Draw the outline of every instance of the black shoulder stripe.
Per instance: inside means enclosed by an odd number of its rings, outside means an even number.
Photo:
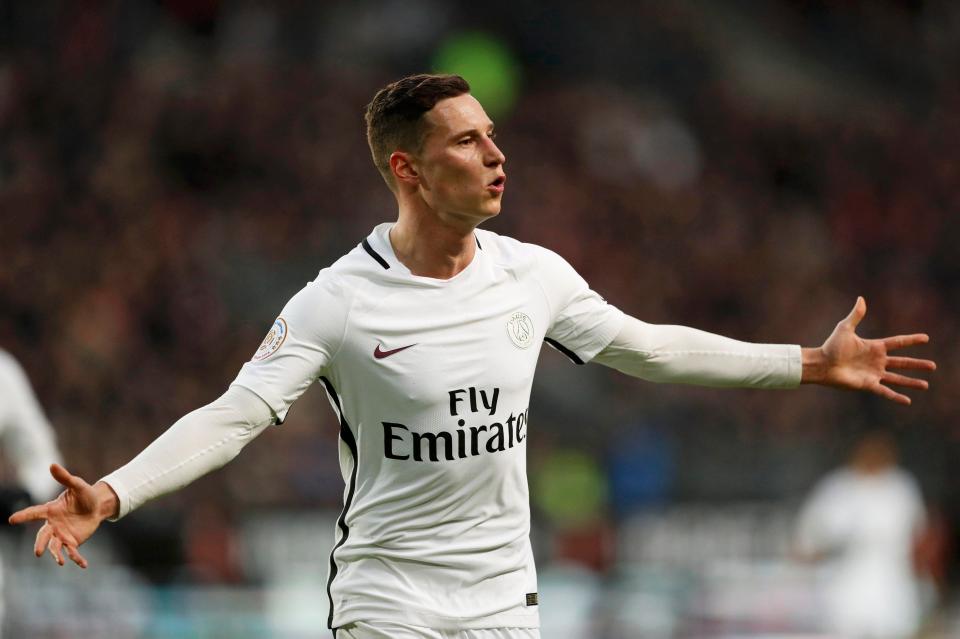
[[[353,458],[354,463],[349,482],[348,490],[343,509],[337,523],[342,533],[341,539],[330,552],[330,568],[327,586],[327,591],[329,602],[328,628],[333,630],[334,604],[332,597],[332,584],[338,572],[338,568],[334,556],[335,551],[345,543],[349,534],[349,528],[346,522],[346,517],[354,497],[357,478],[357,469],[359,460],[356,440],[344,416],[337,392],[330,381],[325,377],[319,377],[320,381],[323,383],[330,398],[338,410],[340,422],[340,437],[347,446]]]
[[[482,251],[482,246],[479,241],[479,238],[478,238],[475,233],[475,238],[478,249],[479,247]]]
[[[584,365],[584,362],[573,352],[552,338],[545,338],[544,341],[548,343],[552,347],[563,354],[573,362],[578,365]]]
[[[361,244],[365,251],[374,259],[385,269],[391,268],[384,258],[374,251],[367,240],[368,239],[364,239]]]

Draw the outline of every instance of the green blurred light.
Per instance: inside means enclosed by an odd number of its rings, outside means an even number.
[[[488,34],[480,33],[465,33],[452,36],[441,44],[435,55],[433,63],[434,72],[456,74],[463,76],[471,86],[471,92],[481,103],[492,118],[508,113],[515,103],[519,84],[519,66],[507,46],[500,40]]]
[[[579,451],[562,450],[554,452],[541,463],[534,474],[532,499],[555,524],[562,527],[579,525],[594,520],[602,514],[606,504],[607,494],[606,480],[602,470],[594,459]]]

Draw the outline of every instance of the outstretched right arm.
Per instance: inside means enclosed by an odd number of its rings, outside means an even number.
[[[47,548],[58,564],[62,565],[61,549],[65,548],[71,559],[83,568],[87,563],[77,550],[93,533],[104,519],[117,519],[149,500],[182,487],[233,459],[243,447],[271,424],[282,421],[289,408],[317,377],[339,348],[346,323],[346,297],[338,284],[321,273],[321,277],[303,289],[290,300],[252,360],[244,365],[237,378],[225,394],[212,403],[190,413],[179,420],[128,464],[108,475],[92,486],[57,465],[51,467],[52,476],[66,488],[55,500],[17,512],[9,520],[14,524],[35,520],[46,521],[37,536],[35,551],[39,557]]]
[[[115,520],[149,500],[182,487],[233,459],[243,447],[275,420],[272,411],[260,398],[247,389],[235,385],[214,402],[184,416],[128,464],[110,474],[92,486],[57,464],[51,466],[51,474],[65,489],[57,498],[45,504],[29,507],[12,515],[9,520],[12,525],[35,520],[46,521],[37,534],[34,550],[38,558],[47,549],[58,564],[63,565],[61,550],[65,548],[69,557],[79,566],[86,567],[87,563],[77,548],[88,539],[105,519]]]

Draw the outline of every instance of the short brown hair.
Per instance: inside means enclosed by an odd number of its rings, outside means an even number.
[[[392,83],[380,90],[366,108],[365,117],[367,137],[374,163],[390,187],[394,187],[389,161],[391,154],[398,149],[416,153],[420,150],[424,132],[423,114],[429,111],[441,100],[465,94],[470,91],[470,86],[461,76],[453,75],[416,74],[406,77]]]

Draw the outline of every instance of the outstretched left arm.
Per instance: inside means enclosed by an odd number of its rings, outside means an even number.
[[[818,384],[856,390],[866,390],[902,404],[911,403],[908,397],[891,389],[889,385],[925,390],[928,386],[927,381],[892,372],[888,369],[933,371],[937,367],[933,361],[906,357],[888,356],[888,351],[928,342],[926,334],[905,335],[871,340],[860,338],[854,331],[865,314],[867,304],[859,297],[849,317],[841,321],[823,345],[817,348],[804,348],[794,345],[747,343],[684,326],[652,325],[626,315],[619,334],[592,360],[627,374],[654,382],[692,384],[705,386],[761,388],[792,388],[801,383]]]
[[[820,348],[802,348],[802,368],[801,383],[826,385],[855,390],[868,391],[901,404],[908,405],[912,402],[909,397],[892,389],[891,385],[922,390],[928,389],[928,381],[893,372],[891,370],[913,370],[932,371],[936,369],[936,363],[930,360],[888,355],[890,351],[929,342],[929,337],[925,334],[901,335],[879,339],[863,339],[854,332],[866,313],[866,303],[862,297],[858,297],[856,304],[848,316],[839,323]]]

